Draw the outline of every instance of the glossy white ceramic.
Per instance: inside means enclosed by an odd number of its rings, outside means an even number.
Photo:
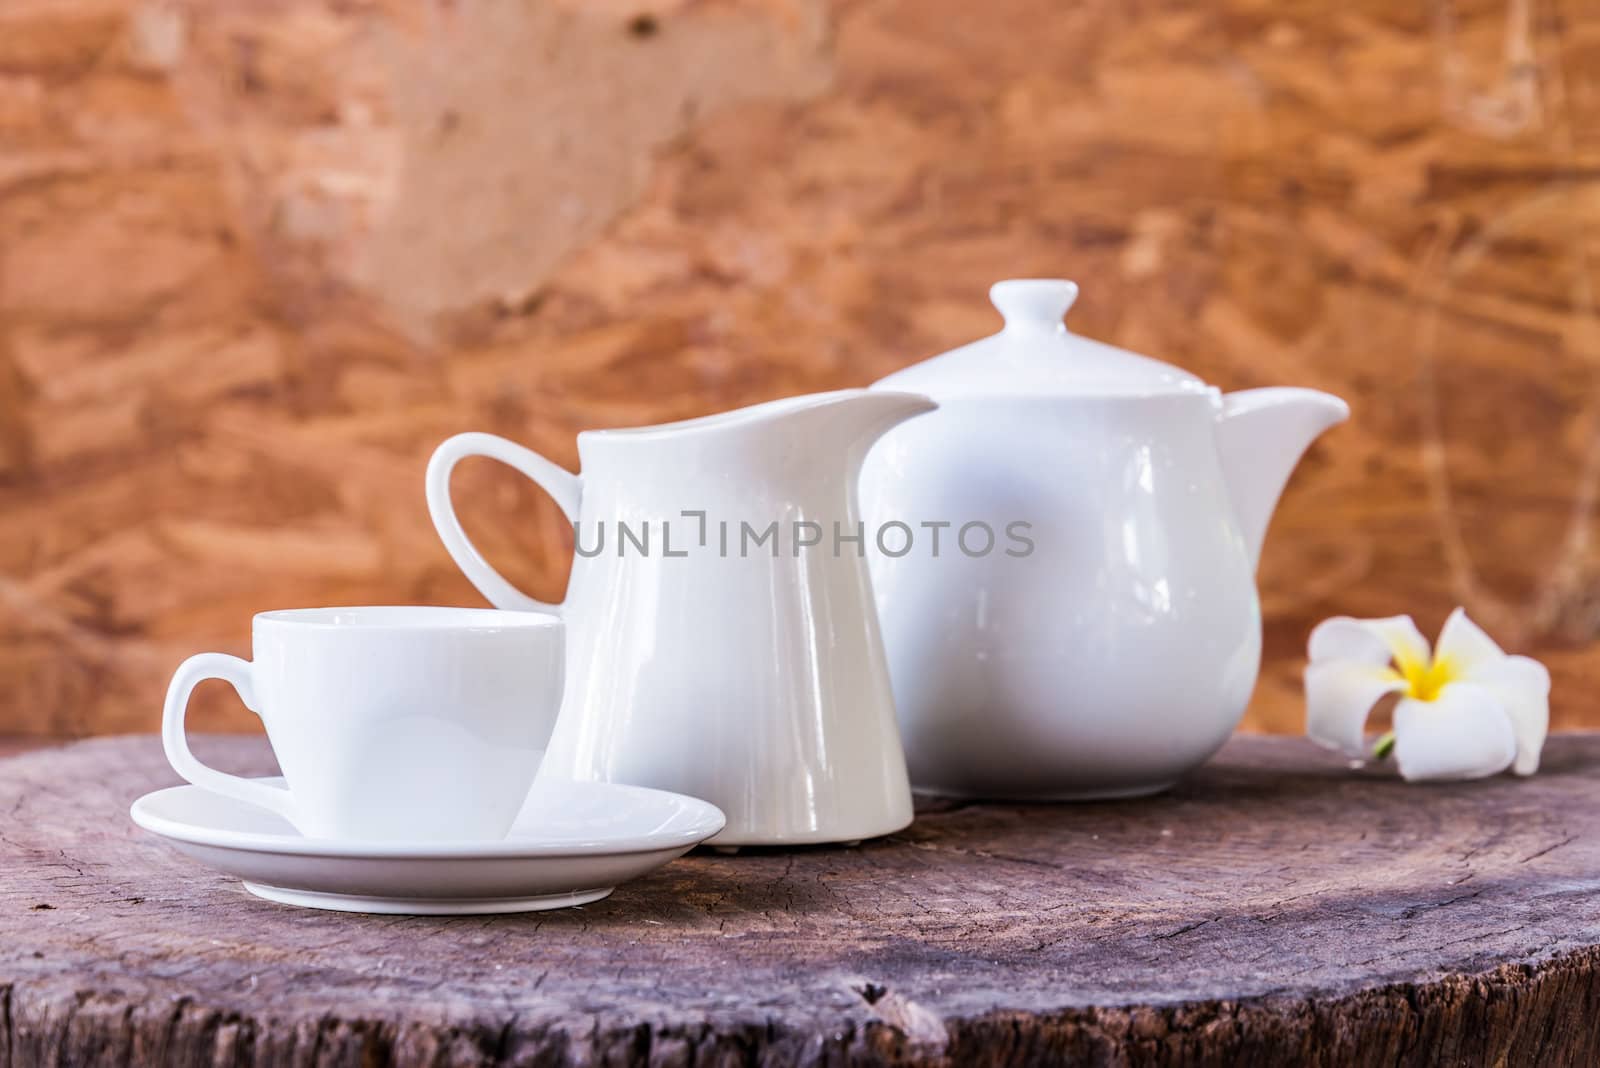
[[[385,606],[274,611],[253,619],[253,662],[218,653],[199,654],[182,663],[171,682],[164,711],[163,740],[169,761],[182,777],[213,792],[269,809],[310,837],[339,839],[480,840],[504,836],[528,793],[555,721],[563,680],[564,626],[550,614],[417,606]],[[262,720],[288,787],[228,775],[201,764],[189,751],[184,728],[185,709],[194,686],[206,678],[224,679]]]
[[[854,542],[834,552],[833,524],[850,536],[860,521],[855,490],[860,464],[874,441],[889,428],[934,407],[922,396],[856,390],[794,398],[691,421],[646,428],[579,434],[580,477],[503,438],[464,434],[442,443],[429,466],[426,495],[436,527],[456,562],[491,602],[503,608],[559,611],[569,626],[568,685],[546,763],[549,774],[653,786],[709,799],[728,814],[721,846],[857,840],[894,831],[911,822],[911,801],[865,560]],[[469,455],[486,455],[511,465],[547,489],[573,522],[578,549],[563,606],[546,606],[517,591],[489,567],[467,539],[451,506],[448,475],[458,461]],[[743,527],[759,535],[774,527],[772,538],[752,544]]]
[[[1316,435],[1349,414],[1343,400],[1309,389],[1263,389],[1225,395],[1175,367],[1069,334],[1061,319],[1078,292],[1070,281],[1022,280],[995,285],[992,295],[1006,322],[1001,333],[887,377],[879,387],[931,394],[941,410],[889,433],[871,454],[862,477],[862,504],[870,526],[903,521],[920,535],[904,555],[871,554],[873,578],[912,781],[917,787],[944,794],[1029,799],[1069,799],[1130,796],[1158,791],[1212,755],[1239,722],[1257,678],[1262,633],[1253,569],[1268,520],[1294,464]],[[947,523],[937,555],[927,524]]]
[[[679,856],[721,828],[722,813],[706,802],[660,791],[610,784],[539,780],[528,795],[509,836],[489,841],[444,843],[335,841],[305,838],[280,817],[255,806],[190,785],[161,790],[140,798],[130,809],[134,821],[210,867],[243,880],[250,893],[282,903],[342,911],[421,914],[459,914],[531,911],[581,904],[605,897],[616,885],[642,875]],[[281,779],[252,780],[265,789],[280,789]]]

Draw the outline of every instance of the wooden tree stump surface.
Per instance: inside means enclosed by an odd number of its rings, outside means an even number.
[[[1208,767],[1166,796],[1135,802],[1043,807],[924,801],[912,829],[859,847],[693,854],[591,906],[538,915],[460,918],[370,917],[292,909],[260,901],[131,825],[125,809],[139,794],[175,781],[153,737],[108,738],[0,761],[0,1064],[621,1064],[1070,1063],[1123,1064],[1594,1064],[1600,1051],[1600,734],[1555,737],[1538,777],[1443,786],[1403,785],[1386,766],[1356,771],[1300,740],[1239,737]],[[259,738],[207,738],[199,748],[224,767],[266,773],[272,762]]]

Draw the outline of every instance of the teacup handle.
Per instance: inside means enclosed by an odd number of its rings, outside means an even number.
[[[291,795],[287,789],[219,771],[200,762],[188,748],[185,724],[186,712],[193,689],[201,682],[213,678],[229,682],[248,709],[260,715],[255,698],[251,663],[237,657],[218,653],[202,653],[190,657],[179,666],[169,686],[164,707],[162,735],[166,755],[173,768],[187,781],[217,794],[230,797],[265,808],[293,822]]]
[[[451,437],[438,446],[428,464],[425,487],[429,512],[438,534],[456,564],[477,589],[498,609],[528,610],[559,614],[562,606],[545,603],[523,593],[501,576],[484,558],[468,538],[454,510],[448,482],[457,463],[469,456],[485,456],[510,466],[544,489],[555,501],[570,521],[576,522],[581,498],[581,478],[533,451],[501,437],[483,432],[468,432]]]

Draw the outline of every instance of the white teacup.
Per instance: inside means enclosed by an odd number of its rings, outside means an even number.
[[[558,712],[563,683],[564,629],[559,618],[541,613],[441,607],[399,606],[286,610],[257,614],[253,622],[254,662],[219,653],[200,653],[181,664],[168,688],[162,736],[167,757],[178,774],[197,786],[273,810],[309,837],[355,840],[495,840],[507,835],[535,777]],[[225,679],[263,722],[288,788],[220,772],[199,762],[189,750],[183,723],[194,685],[209,678]]]

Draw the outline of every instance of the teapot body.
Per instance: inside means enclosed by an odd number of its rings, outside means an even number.
[[[860,490],[868,528],[902,522],[918,536],[906,553],[898,539],[869,547],[872,577],[910,773],[915,787],[951,795],[1044,800],[1131,796],[1158,791],[1214,753],[1240,720],[1255,684],[1261,652],[1261,621],[1250,551],[1236,519],[1215,442],[1218,395],[1210,390],[1157,396],[981,396],[941,399],[939,412],[891,431],[867,459]]]

